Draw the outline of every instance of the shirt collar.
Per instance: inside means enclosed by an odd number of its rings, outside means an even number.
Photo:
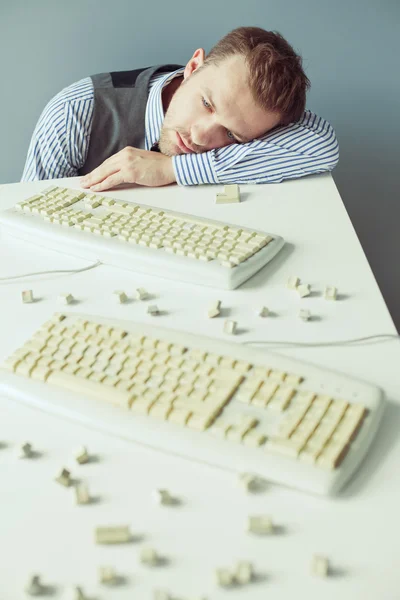
[[[146,150],[150,150],[153,145],[159,141],[162,126],[164,119],[164,112],[162,102],[162,91],[166,85],[176,77],[183,75],[184,67],[170,73],[162,74],[157,74],[151,79],[149,94],[146,109]]]

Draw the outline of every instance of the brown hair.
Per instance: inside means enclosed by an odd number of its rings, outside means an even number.
[[[300,119],[305,109],[306,93],[310,86],[310,82],[302,69],[302,59],[278,32],[269,31],[256,27],[239,27],[226,35],[213,47],[204,62],[204,66],[212,64],[218,64],[225,59],[236,54],[244,55],[249,70],[248,83],[256,103],[266,110],[283,114],[279,124],[286,125]]]

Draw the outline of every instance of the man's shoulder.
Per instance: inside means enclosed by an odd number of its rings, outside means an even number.
[[[54,96],[53,101],[57,102],[68,103],[76,101],[93,100],[94,96],[92,79],[90,77],[86,77],[73,83],[66,87],[62,89],[59,93]]]

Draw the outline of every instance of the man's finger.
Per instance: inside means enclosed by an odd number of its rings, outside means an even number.
[[[111,175],[107,177],[99,183],[90,186],[91,191],[103,191],[109,189],[118,185],[124,182],[124,178],[120,170],[118,172]]]
[[[105,161],[98,167],[89,173],[80,180],[81,187],[90,187],[99,183],[109,176],[116,172],[118,172],[119,168],[114,159],[114,157],[111,157]]]

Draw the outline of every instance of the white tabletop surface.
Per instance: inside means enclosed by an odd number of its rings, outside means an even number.
[[[40,573],[55,598],[67,598],[71,585],[81,585],[91,600],[151,599],[153,588],[167,588],[179,600],[239,598],[285,600],[297,598],[312,600],[394,600],[400,597],[400,540],[399,531],[400,451],[400,343],[393,341],[345,347],[279,348],[279,352],[371,381],[384,389],[389,401],[377,439],[359,474],[336,500],[315,497],[270,484],[258,494],[245,494],[229,473],[155,452],[38,411],[2,397],[0,404],[1,509],[0,514],[0,600],[25,599],[23,588],[31,573]],[[79,301],[70,310],[153,323],[144,303],[136,302],[117,306],[111,297],[112,290],[121,289],[131,296],[136,287],[143,287],[156,296],[156,304],[168,314],[158,318],[157,325],[226,339],[220,319],[207,319],[206,310],[213,300],[219,299],[243,332],[231,339],[234,344],[249,340],[288,340],[300,342],[324,342],[396,331],[331,175],[327,174],[275,185],[241,186],[241,204],[215,205],[214,198],[219,186],[119,189],[105,195],[217,219],[282,235],[288,243],[271,264],[235,291],[220,291],[103,266],[78,274],[53,274],[0,282],[0,359],[6,356],[54,312],[60,310],[56,300],[58,293],[69,292]],[[83,268],[88,262],[15,240],[0,232],[0,278],[37,271]],[[229,592],[215,586],[214,569],[219,566],[231,566],[240,559],[252,561],[258,574],[256,582]],[[94,545],[93,532],[96,525],[128,524],[142,540],[125,546],[103,547]],[[53,482],[60,467],[70,468],[74,476],[86,482],[97,501],[89,506],[75,506],[73,492]],[[48,186],[49,181],[0,186],[0,211]],[[280,529],[275,536],[253,537],[244,531],[249,514],[269,514]],[[139,548],[146,542],[168,558],[168,564],[151,570],[139,564]],[[310,561],[314,552],[328,556],[335,574],[324,581],[310,576]],[[97,571],[100,565],[114,566],[125,581],[110,590],[98,584]],[[154,488],[166,488],[183,500],[179,508],[157,507],[150,498]],[[292,274],[311,284],[314,294],[304,300],[284,286]],[[83,443],[97,459],[86,465],[75,464],[73,451]],[[41,455],[33,460],[18,460],[18,447],[28,440]],[[326,284],[338,286],[338,302],[325,302],[322,292]],[[32,289],[38,301],[29,305],[21,304],[21,290]],[[315,319],[305,323],[297,317],[300,307],[309,309]],[[254,311],[265,304],[274,314],[262,320]],[[79,179],[66,179],[51,183],[79,188]]]

